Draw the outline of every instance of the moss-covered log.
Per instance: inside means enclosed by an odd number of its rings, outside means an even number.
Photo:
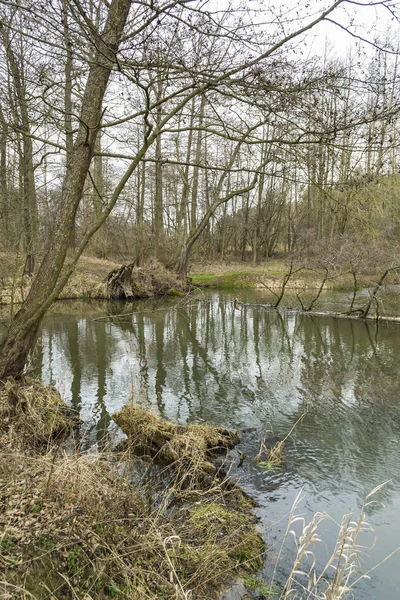
[[[177,480],[176,485],[195,488],[208,486],[211,478],[219,472],[215,465],[210,462],[211,458],[217,454],[232,448],[240,441],[236,433],[222,427],[203,425],[175,425],[166,421],[148,410],[130,403],[119,412],[113,415],[113,419],[128,436],[130,447],[136,453],[148,455],[158,462],[167,465],[173,465],[177,470],[180,480],[179,485]]]
[[[170,464],[182,458],[192,457],[197,459],[200,457],[204,460],[209,459],[212,455],[234,447],[240,441],[236,433],[223,427],[203,425],[175,425],[165,420],[148,410],[130,403],[111,417],[128,436],[130,441],[135,448],[148,452],[166,464]]]
[[[252,501],[235,485],[230,485],[208,460],[217,451],[232,447],[238,440],[236,434],[220,427],[173,425],[140,408],[129,405],[114,417],[143,450],[158,454],[171,466],[158,472],[153,479],[146,477],[133,483],[122,476],[144,462],[126,454],[119,456],[88,454],[69,456],[61,452],[37,453],[31,445],[21,445],[21,441],[47,440],[68,425],[64,404],[55,391],[31,380],[23,386],[10,379],[0,394],[0,515],[3,527],[0,543],[0,596],[22,600],[33,597],[38,600],[53,596],[59,598],[113,598],[143,600],[176,600],[177,596],[194,600],[218,600],[221,587],[260,567],[263,561],[265,546],[257,530]],[[212,477],[203,473],[206,464],[214,471]],[[179,474],[177,478],[164,477],[166,471]],[[3,438],[8,440],[8,445],[2,446]],[[184,481],[196,484],[183,486]]]

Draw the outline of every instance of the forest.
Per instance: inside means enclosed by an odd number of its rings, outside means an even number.
[[[198,10],[188,2],[156,7],[153,14],[144,4],[136,10],[110,74],[95,126],[96,136],[90,168],[86,174],[69,241],[71,251],[90,241],[90,250],[100,257],[118,256],[139,262],[155,256],[169,266],[186,271],[189,254],[215,261],[230,256],[256,263],[279,253],[285,254],[323,242],[340,248],[340,236],[368,243],[380,239],[395,247],[398,237],[398,110],[399,104],[397,30],[391,21],[381,44],[359,40],[343,55],[338,54],[332,41],[323,40],[318,52],[311,52],[304,34],[312,22],[283,37],[277,16],[269,25],[266,36],[262,36],[261,9]],[[79,125],[85,126],[88,136],[93,127],[85,124],[81,110],[88,111],[87,80],[106,15],[103,3],[88,3],[88,7],[65,3],[57,9],[50,3],[45,13],[31,5],[12,7],[4,3],[2,9],[1,56],[0,225],[2,249],[20,253],[27,273],[33,273],[52,231],[60,205],[64,178],[73,156]],[[304,13],[299,19],[318,22],[329,16]],[[367,2],[362,11],[372,11]]]

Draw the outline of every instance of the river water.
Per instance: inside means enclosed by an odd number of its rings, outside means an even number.
[[[367,571],[400,545],[400,325],[369,323],[303,315],[289,311],[281,313],[266,308],[255,292],[247,292],[240,310],[235,310],[232,295],[212,292],[193,298],[185,305],[176,300],[156,300],[131,304],[84,303],[58,303],[45,318],[31,363],[45,383],[53,383],[80,413],[82,423],[80,432],[86,446],[97,444],[101,447],[114,432],[110,416],[132,397],[138,402],[155,408],[162,416],[175,422],[207,422],[237,429],[241,438],[240,449],[247,455],[241,468],[236,451],[231,452],[232,473],[258,502],[261,529],[270,548],[265,566],[258,576],[268,582],[292,505],[300,491],[303,497],[298,510],[308,521],[316,511],[327,512],[337,523],[346,512],[359,509],[366,494],[382,482],[388,482],[366,509],[366,518],[376,532],[376,546],[362,558],[362,570]],[[400,597],[400,552],[387,561],[356,586],[353,596],[358,600],[393,600]],[[267,443],[285,437],[298,420],[297,426],[285,445],[283,469],[271,472],[261,468],[254,459],[264,438]],[[294,557],[294,544],[290,536],[283,549],[276,577],[282,583]],[[333,544],[338,526],[332,521],[327,521],[320,532],[328,549],[316,550],[319,565]],[[362,541],[370,545],[373,536],[367,534]]]

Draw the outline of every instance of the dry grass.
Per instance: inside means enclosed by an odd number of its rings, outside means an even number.
[[[66,406],[57,391],[33,379],[27,379],[23,382],[17,382],[10,377],[2,388],[0,388],[0,450],[5,448],[20,449],[29,449],[40,448],[53,443],[55,439],[65,436],[70,430],[72,413]]]
[[[59,297],[65,299],[89,298],[104,299],[108,299],[107,286],[105,279],[110,272],[118,266],[114,261],[104,260],[89,256],[84,255],[80,259],[73,274]],[[23,276],[23,259],[16,254],[0,252],[0,305],[9,305],[18,304],[24,301],[28,294],[31,286],[32,278],[28,276]],[[40,261],[40,256],[37,261],[38,265]]]
[[[138,299],[166,295],[172,292],[185,292],[187,289],[186,281],[181,278],[175,273],[167,269],[155,260],[152,260],[142,267],[136,267],[132,264],[121,266],[109,273],[107,279],[108,297],[112,299]]]
[[[0,598],[48,600],[113,598],[143,600],[211,600],[218,597],[220,588],[240,574],[254,570],[262,563],[264,545],[257,531],[252,502],[237,486],[230,484],[214,467],[211,476],[202,479],[184,475],[185,469],[194,469],[194,445],[199,443],[208,458],[214,448],[227,444],[223,430],[200,427],[184,441],[176,426],[164,422],[164,432],[169,431],[170,450],[164,453],[174,459],[168,466],[160,468],[129,453],[66,455],[53,440],[56,421],[48,413],[63,415],[61,399],[53,391],[40,388],[36,381],[23,386],[10,380],[1,394],[2,432],[0,451]],[[155,428],[155,416],[146,423],[144,411],[139,420],[148,437]],[[188,463],[186,450],[191,458]]]
[[[136,405],[132,402],[127,405],[119,412],[111,417],[129,438],[130,449],[137,453],[148,455],[164,465],[174,465],[177,475],[174,487],[187,488],[204,487],[205,483],[212,485],[213,478],[218,477],[218,470],[209,460],[215,455],[235,446],[239,441],[237,434],[222,427],[199,425],[175,425],[164,420],[148,410]]]
[[[255,521],[251,514],[251,504],[234,491],[229,492],[220,488],[204,490],[201,503],[176,502],[167,509],[165,505],[149,505],[142,484],[134,486],[117,473],[127,464],[117,463],[111,468],[110,461],[98,456],[56,456],[48,454],[43,457],[9,456],[0,458],[0,501],[3,529],[0,540],[0,567],[3,574],[0,592],[12,592],[12,598],[25,598],[30,594],[36,599],[90,598],[94,599],[113,597],[140,600],[216,599],[221,585],[233,579],[237,574],[252,570],[261,564],[264,546],[255,528]],[[18,586],[22,591],[18,593],[10,586]]]
[[[156,261],[150,261],[142,268],[137,268],[132,265],[121,266],[112,261],[100,259],[86,255],[81,257],[70,279],[60,295],[60,299],[73,299],[86,298],[90,299],[143,298],[168,294],[172,291],[181,292],[186,291],[186,284],[173,272],[168,270]],[[32,280],[31,276],[22,276],[23,264],[18,256],[10,254],[2,253],[3,260],[0,270],[0,305],[12,305],[21,303],[25,300],[29,292]]]
[[[268,470],[275,470],[281,468],[284,462],[283,458],[284,440],[279,441],[272,446],[268,448],[264,439],[261,443],[259,451],[255,458],[256,461],[261,468]]]
[[[297,426],[303,419],[306,413],[303,413],[297,420],[284,438],[280,440],[270,447],[267,447],[265,439],[261,442],[260,449],[255,459],[259,466],[268,470],[275,470],[281,468],[284,463],[284,450],[286,442],[290,439]]]

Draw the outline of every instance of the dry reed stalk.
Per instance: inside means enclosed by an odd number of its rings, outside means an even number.
[[[266,447],[265,439],[261,442],[260,449],[255,458],[256,462],[263,468],[273,470],[281,467],[283,463],[283,452],[285,444],[291,436],[299,423],[304,419],[306,413],[303,413],[297,420],[285,437],[270,448]],[[263,455],[266,458],[263,460]]]
[[[274,565],[270,588],[275,587],[274,583],[276,578],[277,568],[282,559],[283,549],[289,535],[293,536],[296,547],[296,555],[290,572],[279,596],[279,600],[343,600],[351,595],[357,583],[363,578],[367,578],[372,569],[364,573],[361,572],[361,556],[375,545],[375,536],[372,526],[365,520],[365,510],[371,503],[376,502],[372,498],[386,484],[384,483],[373,489],[366,497],[356,518],[351,514],[345,515],[338,527],[337,538],[333,549],[322,566],[317,565],[316,548],[325,544],[319,534],[319,529],[322,522],[326,520],[332,521],[331,517],[325,513],[317,512],[308,524],[297,513],[301,499],[301,492],[295,499]],[[371,534],[373,537],[371,545],[367,547],[359,542],[359,537],[364,534]],[[293,527],[296,523],[301,523],[301,532],[296,534]],[[386,560],[399,551],[399,547],[384,560]],[[277,596],[266,596],[271,600]],[[385,561],[381,561],[378,566]]]

